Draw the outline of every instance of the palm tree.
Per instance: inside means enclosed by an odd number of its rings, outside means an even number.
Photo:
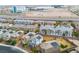
[[[0,35],[0,42],[4,41],[3,40],[3,37],[1,33]]]
[[[29,28],[27,31],[28,34],[29,30]]]
[[[41,30],[37,29],[36,28],[35,33],[39,33],[40,31]]]
[[[2,29],[2,26],[0,26],[0,29]]]
[[[75,23],[74,25],[73,21],[68,21],[74,29],[75,27],[76,29]]]
[[[42,25],[38,24],[38,28]]]
[[[49,34],[51,34],[51,30],[49,28],[48,33]]]
[[[60,25],[62,22],[63,21],[56,21],[56,25]]]
[[[65,31],[65,36],[69,35],[68,34],[68,31]]]
[[[65,31],[63,34],[63,36],[67,36],[68,35],[68,31]]]
[[[30,38],[34,35],[33,34],[29,34]]]
[[[71,22],[71,26],[74,28],[76,28],[75,24]]]
[[[29,42],[27,42],[24,44],[23,45],[24,48],[28,48],[29,46]]]
[[[44,29],[42,30],[43,34],[47,34],[47,30]]]
[[[12,34],[14,32],[12,31],[8,32]]]
[[[5,33],[7,31],[5,30],[2,32]]]
[[[73,31],[72,35],[76,37],[78,37],[79,36],[79,32],[75,31]]]

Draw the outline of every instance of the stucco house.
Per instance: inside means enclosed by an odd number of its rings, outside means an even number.
[[[38,34],[32,38],[31,39],[29,42],[29,45],[33,47],[35,47],[41,44],[43,40],[43,37],[40,35]]]
[[[32,47],[38,46],[38,45],[42,43],[43,39],[43,38],[44,37],[39,34],[37,34],[33,32],[31,32],[27,33],[27,34],[23,36],[23,43],[29,42],[29,46]]]
[[[36,33],[32,32],[30,32],[28,33],[24,35],[23,35],[22,39],[23,37],[23,42],[24,42],[28,41],[36,35]]]
[[[43,34],[50,35],[54,35],[63,36],[72,37],[72,33],[74,28],[72,26],[68,26],[60,25],[56,26],[52,25],[53,26],[49,25],[44,25],[46,26],[43,25],[41,26],[40,27],[40,32]]]
[[[0,29],[0,38],[5,40],[9,40],[12,36],[13,37],[15,38],[20,36],[22,34],[19,33],[20,31],[9,30],[5,29]]]

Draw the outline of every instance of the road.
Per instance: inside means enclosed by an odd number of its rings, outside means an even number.
[[[27,19],[31,20],[35,20],[48,21],[57,21],[55,20],[62,21],[79,21],[79,18],[52,18],[48,17],[50,18],[46,17],[41,18],[43,17],[26,17],[22,16],[18,15],[20,16],[16,15],[17,16],[11,15],[0,15],[0,18],[5,19],[22,19],[29,20]]]

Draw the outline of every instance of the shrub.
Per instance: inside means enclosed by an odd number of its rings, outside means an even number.
[[[38,48],[33,48],[31,49],[33,53],[35,53],[40,52],[36,49]]]
[[[67,45],[65,45],[62,44],[60,45],[62,49],[63,47],[63,49],[67,47]]]
[[[27,42],[24,44],[23,45],[24,48],[28,48],[29,47],[29,43]]]
[[[7,44],[12,45],[16,45],[17,41],[16,43],[16,40],[9,40],[8,39]]]
[[[40,31],[41,30],[37,29],[36,28],[35,33],[39,33]]]
[[[73,36],[78,37],[79,36],[79,32],[73,31]]]

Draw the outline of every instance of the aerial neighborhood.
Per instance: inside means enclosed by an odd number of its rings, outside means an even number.
[[[4,5],[6,6],[0,6],[0,44],[8,45],[10,46],[17,47],[23,50],[25,51],[23,52],[32,53],[79,53],[79,15],[78,13],[79,11],[79,6],[74,6],[54,5],[39,5],[41,6],[37,5],[29,5],[19,6],[15,5],[17,6],[12,5],[8,6]],[[77,9],[76,7],[77,7],[78,7]]]

